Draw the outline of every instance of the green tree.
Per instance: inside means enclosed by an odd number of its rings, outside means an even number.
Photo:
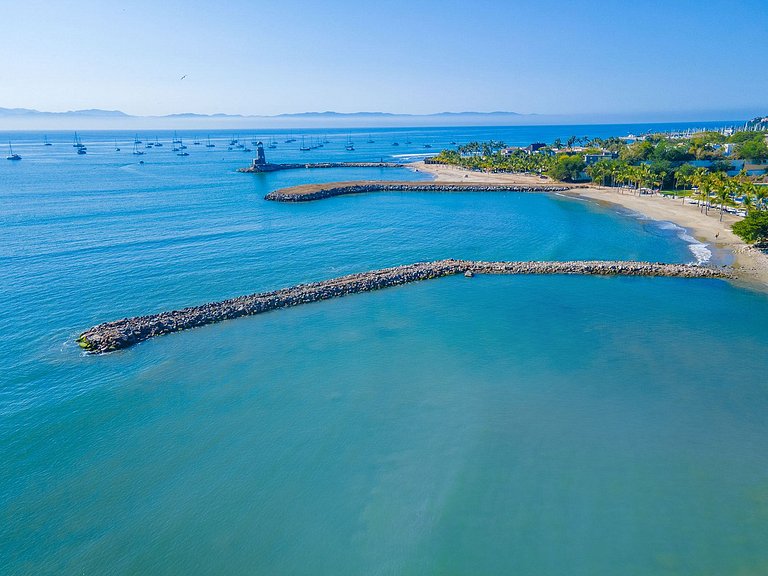
[[[747,160],[761,161],[768,158],[768,147],[762,137],[758,140],[750,140],[740,145],[737,150],[736,153],[739,158]]]
[[[558,180],[571,182],[580,179],[581,172],[584,170],[585,166],[583,159],[579,156],[573,155],[561,154],[556,159],[554,163],[548,171],[548,175],[554,179]]]
[[[763,243],[768,241],[768,211],[752,211],[742,220],[733,224],[732,231],[746,242],[751,243]]]

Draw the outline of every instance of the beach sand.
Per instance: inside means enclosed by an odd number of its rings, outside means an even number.
[[[639,196],[617,188],[579,185],[570,185],[568,191],[560,193],[621,206],[654,220],[671,222],[688,230],[692,237],[717,249],[726,250],[734,255],[733,267],[740,280],[749,286],[768,291],[768,256],[741,241],[731,230],[731,225],[740,218],[725,213],[721,223],[718,209],[710,208],[709,214],[704,214],[696,204],[683,203],[681,199],[666,198],[658,195],[645,195]],[[470,171],[456,167],[418,162],[408,165],[411,169],[432,174],[437,181],[519,184],[524,185],[545,185],[560,184],[550,179],[527,174],[489,173]]]

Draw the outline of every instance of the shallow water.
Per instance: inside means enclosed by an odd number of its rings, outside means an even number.
[[[262,194],[280,186],[319,180],[419,177],[406,170],[313,170],[254,176],[234,172],[246,155],[160,156],[142,166],[111,152],[106,144],[83,158],[61,148],[29,154],[18,164],[0,166],[0,281],[4,294],[0,326],[0,557],[8,574],[109,573],[421,574],[426,573],[645,574],[760,573],[768,570],[768,453],[766,413],[768,406],[768,297],[716,280],[560,277],[449,277],[247,318],[156,339],[103,358],[83,356],[71,340],[92,324],[396,264],[447,257],[481,259],[552,259],[619,258],[687,262],[695,258],[678,230],[583,201],[538,194],[385,193],[343,197],[299,205],[267,203]]]

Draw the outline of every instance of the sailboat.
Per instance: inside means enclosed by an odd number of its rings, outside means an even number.
[[[180,143],[180,140],[177,135],[176,131],[174,131],[174,134],[172,142],[173,144],[177,144]]]
[[[17,161],[22,159],[23,158],[19,155],[13,152],[12,146],[10,140],[9,143],[9,155],[5,158],[8,160]]]
[[[302,143],[301,144],[300,150],[303,151],[307,151],[311,150],[311,147],[305,145],[305,138],[303,135],[301,138]]]
[[[44,137],[44,146],[52,146],[52,143],[49,142],[46,134]]]
[[[183,143],[180,137],[178,142],[179,146],[178,150],[180,150],[180,152],[176,155],[179,156],[189,156],[189,154],[184,150],[187,148]]]
[[[75,144],[73,145],[77,150],[77,154],[80,155],[85,155],[87,152],[87,148],[81,141],[79,136],[75,132]]]
[[[139,139],[138,134],[135,134],[134,144],[141,144],[142,142],[143,141]]]
[[[201,144],[198,137],[195,137],[194,142],[193,140],[193,145],[195,145],[196,146]]]
[[[276,149],[277,147],[277,142],[275,138],[273,137],[272,137],[269,142],[268,147],[270,149]]]
[[[215,147],[215,144],[212,144],[210,138],[210,137],[208,134],[206,148],[211,148]]]
[[[132,155],[144,155],[145,153],[144,151],[140,150],[138,146],[139,142],[138,143],[135,139],[133,149]]]
[[[354,146],[350,135],[348,135],[347,139],[347,143],[345,147],[346,150],[349,151],[354,151]]]
[[[371,136],[369,133],[367,143],[371,144],[375,142],[371,137]]]
[[[156,140],[154,144],[155,147],[163,147],[163,143],[160,143],[157,137],[156,136]]]

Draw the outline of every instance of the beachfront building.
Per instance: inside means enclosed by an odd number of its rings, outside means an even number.
[[[583,158],[586,165],[588,166],[596,163],[602,160],[612,160],[618,158],[618,153],[604,150],[598,153],[585,154]]]

